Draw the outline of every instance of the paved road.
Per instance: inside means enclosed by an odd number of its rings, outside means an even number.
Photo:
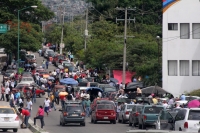
[[[52,111],[47,118],[47,116],[45,116],[44,121],[45,121],[45,125],[44,129],[48,131],[50,133],[65,133],[63,132],[72,133],[125,133],[126,130],[132,129],[132,127],[129,127],[128,124],[118,124],[120,123],[115,124],[111,124],[107,122],[103,122],[96,124],[91,124],[90,122],[90,118],[87,118],[86,121],[86,126],[84,127],[78,125],[80,124],[73,124],[67,125],[63,127],[59,125],[59,119],[60,113],[57,108],[57,111]],[[37,99],[36,103],[33,104],[32,117],[32,118],[34,117],[39,106],[39,105],[43,105],[43,104],[45,97],[45,96],[41,98],[37,98]],[[40,58],[36,52],[37,64],[40,65],[43,59],[41,56]],[[51,71],[55,69],[55,67],[50,65],[48,71]],[[40,121],[38,119],[37,124],[40,125]]]

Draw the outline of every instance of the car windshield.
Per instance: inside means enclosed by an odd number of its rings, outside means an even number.
[[[31,78],[22,78],[21,82],[22,81],[33,81],[33,79]]]
[[[0,114],[15,114],[14,110],[9,108],[0,108]]]
[[[107,88],[102,89],[105,91],[103,92],[116,92],[116,89],[111,87]]]
[[[53,53],[54,55],[54,51],[47,51],[47,53],[52,55]]]
[[[188,120],[198,120],[199,122],[200,118],[200,110],[190,110],[189,113]]]
[[[77,85],[80,87],[87,87],[87,82],[81,82]]]
[[[47,72],[40,72],[40,74],[50,74]]]
[[[193,96],[189,97],[186,97],[186,100],[189,101],[194,100],[199,98],[195,97],[191,97]]]
[[[66,109],[67,112],[82,112],[83,110],[84,109],[80,106],[67,106]]]
[[[15,71],[11,70],[7,70],[6,73],[13,73]]]
[[[71,66],[73,64],[65,62],[64,61],[63,66]]]
[[[14,88],[17,89],[21,89],[25,86],[30,86],[27,84],[22,84],[18,85]]]
[[[65,57],[63,56],[58,56],[58,59],[65,59]]]
[[[34,55],[26,55],[27,58],[34,58]]]
[[[159,114],[162,109],[163,111],[163,107],[157,107],[151,106],[153,107],[145,107],[144,113],[151,114]]]
[[[134,106],[135,105],[127,105],[127,109],[132,109]]]
[[[115,108],[111,105],[107,104],[103,104],[101,105],[97,105],[97,109],[100,110],[113,110]]]

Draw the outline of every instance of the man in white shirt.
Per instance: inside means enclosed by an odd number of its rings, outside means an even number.
[[[27,107],[26,107],[30,113],[31,115],[32,106],[32,102],[29,97],[27,100]]]
[[[46,113],[48,117],[48,114],[50,106],[50,101],[48,97],[44,100],[44,110]]]
[[[15,83],[13,79],[11,82],[11,87],[14,88]]]
[[[55,70],[52,72],[52,75],[55,77],[57,74]]]
[[[9,86],[9,82],[8,79],[5,83],[5,86]]]
[[[97,97],[102,98],[102,94],[99,90],[98,95],[99,96]]]
[[[6,101],[9,102],[9,96],[10,90],[9,86],[6,86],[5,92],[6,96]]]
[[[162,105],[163,105],[165,109],[169,106],[168,105],[166,101],[164,100]]]

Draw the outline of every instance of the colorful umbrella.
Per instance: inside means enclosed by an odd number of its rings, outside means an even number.
[[[198,108],[200,105],[200,101],[196,99],[194,100],[193,100],[188,103],[188,108]]]
[[[77,85],[79,83],[77,81],[72,78],[63,78],[65,79],[61,79],[60,82],[60,83],[65,84]]]

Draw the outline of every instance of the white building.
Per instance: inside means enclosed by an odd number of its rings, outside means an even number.
[[[163,56],[162,54],[163,62],[163,88],[169,92],[171,92],[174,96],[178,96],[185,92],[189,92],[193,90],[200,89],[200,0],[163,0]]]

